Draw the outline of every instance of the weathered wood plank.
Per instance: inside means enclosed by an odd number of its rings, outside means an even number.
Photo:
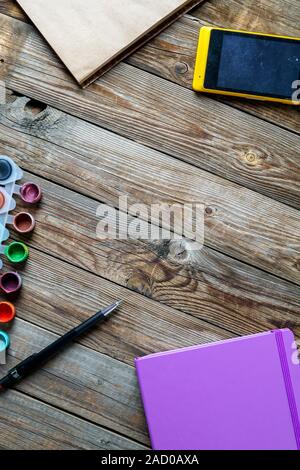
[[[72,345],[32,375],[18,385],[16,389],[68,412],[137,440],[148,445],[148,436],[145,424],[134,368],[95,351],[76,344]],[[16,318],[11,330],[11,344],[7,364],[1,367],[2,374],[22,359],[44,347],[56,339],[56,335]],[[99,334],[99,342],[103,334]],[[12,394],[9,390],[8,397]]]
[[[273,34],[286,35],[300,37],[299,28],[300,6],[299,0],[291,0],[287,1],[277,0],[210,0],[201,7],[193,11],[193,15],[201,19],[200,23],[211,24],[229,28],[240,29],[263,32]],[[287,128],[300,134],[300,128],[299,109],[278,104],[272,105],[265,103],[256,103],[249,100],[235,100],[231,99],[227,102],[244,110]]]
[[[31,249],[31,256],[26,267],[24,288],[17,304],[18,317],[10,331],[12,342],[9,359],[6,368],[13,367],[16,362],[46,345],[56,336],[20,319],[25,318],[50,330],[61,334],[89,316],[101,305],[109,304],[115,298],[125,298],[125,302],[117,314],[104,324],[100,325],[79,341],[82,345],[73,345],[57,358],[31,377],[19,385],[19,389],[27,394],[72,413],[76,410],[77,415],[142,442],[148,444],[144,421],[133,368],[102,353],[133,363],[133,358],[149,352],[200,343],[233,336],[214,327],[210,333],[203,322],[165,307],[93,275],[36,251]],[[278,304],[284,302],[278,293],[273,302],[273,311],[269,311],[270,322],[281,322],[283,317],[274,311]],[[290,324],[299,338],[298,306],[296,315],[291,316],[287,309],[286,319],[295,318]],[[258,325],[261,321],[260,312],[253,303],[252,308]],[[263,284],[261,290],[268,303],[266,292]],[[5,368],[1,368],[1,373],[5,372]],[[223,298],[224,305],[228,298]]]
[[[191,16],[186,16],[171,27],[146,46],[128,58],[127,62],[139,68],[191,89],[194,70],[195,57],[200,27],[207,24],[214,24],[223,27],[222,16],[218,22],[199,19]],[[213,99],[239,109],[299,134],[300,129],[299,108],[280,104],[267,103],[231,97],[224,97],[215,95]],[[284,28],[280,34],[286,34]],[[201,19],[201,8],[198,13]],[[277,32],[270,30],[264,30],[267,32]],[[273,24],[276,24],[275,18]]]
[[[128,195],[128,204],[137,203],[151,204],[157,202],[203,203],[206,207],[205,228],[205,245],[296,283],[300,283],[300,242],[299,237],[300,213],[294,209],[266,197],[168,156],[108,132],[98,127],[50,108],[45,109],[40,113],[32,112],[28,106],[26,98],[20,98],[2,109],[0,133],[2,145],[2,152],[9,154],[19,162],[21,166],[58,183],[113,206],[118,207],[118,196]]]
[[[118,299],[125,299],[124,305],[109,322],[96,329],[80,341],[83,345],[132,365],[134,357],[162,350],[208,342],[232,336],[230,332],[189,315],[154,301],[125,288],[124,276],[130,274],[130,266],[122,269],[121,254],[126,264],[126,253],[113,252],[119,262],[106,260],[99,249],[94,255],[84,243],[92,239],[82,233],[68,239],[68,234],[63,235],[62,231],[53,226],[54,241],[47,247],[57,257],[66,255],[67,259],[74,263],[93,261],[94,267],[90,262],[89,266],[115,282],[111,282],[32,248],[29,260],[24,268],[24,286],[16,304],[19,317],[55,333],[60,334],[77,325],[100,309]],[[140,261],[140,269],[133,267],[133,273],[127,287],[133,288],[134,280],[141,291],[145,285],[135,276],[142,275],[142,264]],[[44,242],[42,246],[46,247],[46,239],[50,239],[52,221],[54,217],[47,214],[48,237],[44,231],[42,238]],[[60,243],[64,244],[63,239],[67,243],[61,252]],[[113,253],[108,253],[106,258],[113,257]],[[76,231],[76,224],[69,228]],[[290,320],[295,317],[292,313]],[[148,260],[143,262],[147,265]],[[281,318],[278,314],[277,319]]]
[[[299,35],[297,20],[298,16],[293,13],[299,9],[298,0],[290,0],[290,8],[285,8],[285,18],[282,22],[282,0],[275,0],[263,1],[253,3],[252,0],[241,1],[229,0],[206,1],[206,5],[194,11],[192,16],[187,15],[178,21],[156,38],[127,59],[127,62],[140,68],[187,87],[191,88],[199,26],[206,24],[213,24],[225,27],[234,27],[244,29],[253,30],[253,25],[262,31],[278,34]],[[264,119],[300,134],[299,110],[285,105],[250,101],[231,98],[214,98]],[[12,0],[8,0],[2,8],[2,12],[20,19],[25,20],[20,11],[13,12]]]
[[[27,22],[31,21],[30,20],[20,7],[15,0],[1,0],[0,5],[0,13],[2,13],[17,19]]]
[[[132,441],[84,420],[32,398],[15,391],[10,391],[1,395],[0,406],[0,448],[8,450],[121,450],[136,450],[145,448],[140,444]],[[76,411],[75,406],[72,411]]]
[[[166,318],[167,309],[160,305],[158,315],[157,304],[138,295],[127,291],[125,303],[118,313],[104,324],[98,326],[79,342],[90,348],[79,345],[73,345],[31,377],[20,383],[19,390],[68,412],[75,413],[81,417],[147,444],[148,440],[133,368],[97,351],[105,351],[110,355],[122,357],[124,353],[124,345],[131,364],[135,355],[142,355],[142,351],[149,347],[148,328],[152,329],[156,335],[150,348],[155,350],[176,347],[208,341],[206,333],[202,334],[202,327],[186,315],[178,329],[178,314]],[[1,374],[20,360],[45,346],[55,338],[54,334],[21,320],[25,317],[50,329],[62,333],[88,316],[102,303],[107,303],[118,297],[124,297],[125,290],[68,265],[62,263],[33,250],[26,273],[25,282],[21,297],[17,302],[18,316],[10,331],[12,342],[7,365],[1,368]],[[180,333],[176,339],[175,333],[177,329]],[[83,305],[87,305],[87,310],[83,312]],[[295,329],[299,337],[299,326]],[[93,281],[86,279],[93,276]],[[148,316],[152,308],[153,314]],[[271,316],[275,320],[276,313]]]
[[[235,334],[247,334],[280,327],[290,327],[300,337],[300,288],[207,248],[193,254],[187,252],[187,246],[177,241],[156,243],[128,240],[98,240],[95,235],[97,222],[96,214],[97,202],[38,178],[34,179],[45,188],[45,196],[41,207],[36,210],[37,227],[30,241],[31,245],[40,251],[33,250],[25,272],[25,285],[18,307],[23,318],[58,334],[84,319],[83,304],[91,314],[104,302],[109,303],[117,297],[126,298],[126,306],[111,321],[100,343],[90,335],[84,344],[130,364],[133,356],[181,346],[216,340]],[[117,287],[118,284],[162,303],[153,302],[133,292]],[[79,270],[75,265],[102,277]],[[73,264],[73,266],[58,261],[59,258]],[[55,259],[39,252],[44,251],[58,259]],[[18,203],[18,209],[26,208]],[[34,297],[36,307],[31,306]]]
[[[43,250],[47,243],[47,251],[51,252],[53,250],[56,255],[60,257],[66,256],[69,261],[74,263],[74,257],[76,264],[86,263],[88,270],[92,266],[96,266],[96,272],[131,288],[135,288],[141,292],[163,301],[178,308],[194,314],[196,307],[198,308],[196,315],[214,322],[221,324],[222,320],[222,312],[224,311],[226,325],[234,326],[234,331],[241,332],[252,332],[252,328],[259,332],[261,328],[276,326],[290,326],[296,330],[297,336],[299,336],[299,324],[298,320],[299,304],[297,300],[297,296],[299,292],[297,287],[274,278],[244,265],[212,251],[206,248],[201,255],[201,263],[197,262],[196,275],[193,271],[191,278],[188,273],[192,271],[194,267],[190,265],[178,268],[178,258],[174,271],[173,257],[173,253],[169,251],[163,251],[161,245],[157,250],[161,257],[154,251],[154,260],[155,270],[150,266],[151,259],[149,256],[149,247],[142,249],[140,244],[138,244],[138,256],[143,258],[138,260],[136,250],[137,245],[129,247],[126,243],[122,244],[122,248],[126,251],[123,259],[123,253],[120,249],[120,244],[115,243],[103,248],[103,243],[100,250],[97,248],[94,238],[90,236],[94,226],[93,212],[81,221],[78,236],[78,224],[74,224],[74,209],[77,204],[82,208],[83,214],[85,204],[80,196],[70,195],[70,199],[74,198],[76,204],[65,205],[65,201],[63,198],[63,212],[69,210],[73,211],[67,229],[63,228],[64,234],[58,232],[61,222],[57,216],[57,209],[62,193],[58,190],[57,197],[46,206],[42,206],[40,214],[39,225],[41,232],[37,231],[32,240],[32,244]],[[45,287],[50,285],[45,283],[42,287],[35,288],[38,293],[38,307],[42,306],[41,311],[30,312],[29,317],[35,321],[42,312],[41,325],[45,321],[49,321],[49,310],[45,309],[43,302],[50,302],[50,296],[45,299],[42,298],[42,291],[45,298]],[[182,324],[184,318],[188,318],[188,316],[177,317],[177,312],[173,312],[176,313],[174,322],[178,321],[181,326],[177,331],[176,327],[172,332],[168,347],[173,347],[172,344],[177,342],[181,345],[182,339],[185,333]],[[61,282],[68,279],[70,272],[62,268],[54,273],[50,272],[50,280],[58,291]],[[127,360],[132,358],[132,353],[136,351],[131,343],[126,351],[126,347],[120,354],[117,350],[117,340],[115,356],[123,360]],[[24,296],[20,300],[20,306],[22,306],[25,298],[27,299],[25,303],[26,316],[32,306],[32,292],[35,291],[30,289],[31,294],[26,292],[26,287],[30,284],[25,284]],[[155,332],[151,332],[148,341],[148,349],[138,345],[143,350],[151,351],[161,346],[155,337]],[[30,148],[29,155],[34,155],[36,151],[34,148],[36,144],[36,140],[28,140],[24,145],[23,150],[26,151]],[[198,338],[194,337],[195,329],[201,325],[196,320],[194,324],[188,323],[188,329],[191,329],[191,333],[187,342]],[[50,263],[50,258],[44,258],[45,271],[35,271],[35,273],[46,278],[49,273],[47,270]],[[105,193],[105,185],[103,185],[103,192],[99,193],[97,187],[93,194],[90,186],[87,193],[97,199],[102,198]],[[72,168],[71,158],[74,158],[73,153],[77,151],[74,145],[69,152],[63,148],[61,155],[65,152],[68,154],[68,165]],[[27,109],[29,125],[31,111],[39,112],[39,104],[31,103]],[[77,281],[72,284],[74,288],[71,292],[79,297],[78,292],[78,287],[79,281],[83,276],[78,272],[76,275]],[[160,323],[159,331],[163,332],[163,328],[169,332],[169,325],[172,325],[172,310],[167,325]],[[57,303],[54,304],[57,311],[61,308],[64,296],[64,292],[62,292],[62,296],[57,299]],[[135,318],[139,315],[139,311],[145,307],[142,302],[130,321],[135,324]],[[80,174],[81,169],[77,167],[77,173],[76,177],[83,180],[89,175],[85,172]],[[63,324],[59,325],[60,329],[68,326],[68,322],[74,323],[68,312],[67,318]],[[83,292],[91,282],[84,277],[83,287],[81,293],[83,299]],[[191,279],[195,279],[194,286],[197,282],[197,292],[195,296],[192,291]],[[113,186],[114,196],[119,193],[117,191],[118,187],[117,184],[121,184],[120,180],[116,179],[117,183]],[[63,248],[63,239],[65,236],[70,238],[70,244]],[[154,324],[156,318],[154,314],[146,322],[147,328],[150,323]],[[143,316],[140,324],[137,325],[137,330],[133,334],[134,341],[138,336],[138,330],[143,322]],[[180,276],[185,277],[189,285],[188,290],[182,283]],[[210,336],[205,327],[201,324],[203,337]],[[128,328],[128,332],[125,333],[125,338],[132,339],[130,335],[134,330]],[[77,321],[77,312],[80,316],[80,300],[79,298],[75,317]],[[123,264],[120,260],[120,251],[122,256],[122,261],[125,258],[127,264],[125,264],[127,271],[123,268]],[[96,284],[92,295],[97,295],[100,284]],[[212,306],[211,299],[217,291],[218,296]],[[94,339],[88,345],[98,348],[97,343]],[[45,146],[44,151],[48,152],[52,155],[53,149]],[[54,406],[60,406],[59,398],[56,396]],[[161,343],[166,345],[166,339],[162,332]],[[103,419],[98,416],[91,418],[96,422]],[[242,284],[247,288],[246,293],[242,295]],[[239,312],[240,316],[235,320],[233,312]],[[80,253],[76,254],[77,246],[77,239],[80,247]],[[161,260],[162,255],[168,258],[168,263]],[[132,262],[133,270],[128,270],[128,264]],[[134,435],[133,437],[140,440],[141,442],[145,442],[143,437],[139,438]],[[171,279],[167,279],[169,273],[174,274],[175,270],[175,274]],[[49,186],[49,200],[51,199],[52,191]],[[112,296],[114,295],[115,285],[110,291]],[[45,382],[47,386],[54,381],[53,376],[51,381]],[[217,332],[216,336],[222,337],[223,332]],[[109,341],[107,344],[107,354],[110,354],[109,347]],[[101,174],[105,175],[105,166],[101,170]],[[89,408],[93,406],[92,399],[88,404]],[[76,179],[73,186],[68,183],[69,187],[75,187],[77,181]],[[106,196],[110,202],[111,195],[107,196],[107,186],[106,189]],[[38,146],[38,152],[42,152],[42,146]],[[41,165],[41,159],[37,161],[36,166]],[[49,322],[49,327],[53,330],[53,323]],[[49,244],[50,233],[54,235]],[[40,259],[36,258],[36,264],[41,263]],[[42,243],[37,242],[36,233]],[[109,168],[110,178],[114,176]],[[200,298],[205,305],[199,305]],[[137,194],[142,191],[141,187],[137,190]],[[213,285],[212,289],[209,293],[208,288]],[[47,215],[42,211],[47,208]],[[230,306],[230,311],[228,311],[227,301]],[[277,290],[278,283],[280,285],[279,292]],[[70,180],[75,176],[71,173]],[[26,272],[25,282],[29,273]],[[69,310],[75,306],[72,303]],[[216,305],[217,311],[216,315],[214,309]],[[178,338],[174,339],[178,331]],[[12,145],[11,140],[7,147]],[[41,125],[41,131],[43,132],[43,125]],[[58,158],[59,153],[54,152]],[[119,331],[120,325],[115,329]],[[113,168],[118,170],[118,165]],[[32,270],[32,265],[27,268]],[[68,220],[64,214],[63,218]],[[29,276],[27,280],[31,283]],[[274,313],[274,302],[276,310]],[[55,140],[56,135],[52,134]],[[96,201],[93,210],[96,208]],[[137,297],[134,297],[135,304]],[[47,119],[47,114],[43,119]],[[85,246],[85,241],[89,244]],[[132,276],[127,279],[126,276]],[[273,294],[276,289],[276,295]],[[221,273],[219,268],[222,267]],[[38,174],[40,172],[35,169]],[[250,313],[250,321],[248,317]],[[228,321],[227,315],[230,317]],[[140,343],[142,344],[142,337]],[[129,279],[128,283],[125,282]],[[19,155],[21,159],[21,153]]]
[[[0,76],[10,88],[77,115],[104,127],[197,166],[296,207],[300,207],[299,150],[299,141],[298,136],[235,109],[230,108],[217,101],[203,95],[199,96],[188,90],[125,64],[121,64],[83,92],[69,78],[64,69],[31,26],[1,15],[1,56],[4,60],[0,67]]]
[[[300,5],[298,0],[236,0],[209,0],[200,7],[194,9],[192,14],[209,23],[229,28],[238,29],[243,29],[251,31],[259,31],[274,34],[282,34],[299,37],[299,29]]]

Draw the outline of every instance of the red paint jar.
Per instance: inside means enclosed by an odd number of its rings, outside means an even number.
[[[0,302],[0,323],[2,324],[6,324],[10,322],[14,319],[16,312],[15,306],[12,303],[4,301],[2,302]]]

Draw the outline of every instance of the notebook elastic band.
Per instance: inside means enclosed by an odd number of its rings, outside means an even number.
[[[275,335],[279,356],[283,375],[285,386],[287,396],[291,415],[294,431],[296,441],[297,449],[300,450],[300,423],[297,408],[291,377],[290,370],[287,358],[285,345],[284,344],[283,336],[281,331],[275,331]]]

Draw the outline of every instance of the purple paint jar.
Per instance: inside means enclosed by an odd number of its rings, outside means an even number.
[[[21,288],[22,284],[22,279],[20,275],[16,272],[6,272],[0,276],[0,288],[7,294],[11,294],[16,292]]]
[[[34,204],[40,201],[42,197],[42,191],[40,187],[40,186],[35,183],[31,182],[28,182],[23,184],[20,188],[20,195],[23,201],[29,204]]]

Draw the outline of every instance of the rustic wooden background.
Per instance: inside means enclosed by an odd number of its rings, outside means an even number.
[[[100,326],[16,388],[2,395],[0,401],[0,449],[137,449],[150,446],[133,367],[133,357],[157,351],[254,333],[274,328],[289,327],[300,337],[300,211],[300,179],[299,110],[291,107],[196,94],[190,89],[199,27],[206,24],[299,36],[300,0],[211,0],[181,19],[150,43],[85,90],[79,88],[52,51],[13,0],[0,2],[0,79],[7,85],[7,103],[0,108],[0,152],[12,157],[25,171],[25,179],[37,181],[44,188],[44,200],[35,211],[38,226],[29,241],[31,255],[24,271],[24,288],[16,302],[18,317],[11,330],[12,343],[6,368],[0,367],[1,373],[92,314],[100,307],[120,298],[126,300],[121,309],[109,322]],[[192,257],[174,242],[157,244],[135,241],[101,241],[96,239],[96,208],[101,201],[116,207],[120,195],[126,194],[132,202],[202,202],[206,205],[205,220],[206,240],[204,250]]]

